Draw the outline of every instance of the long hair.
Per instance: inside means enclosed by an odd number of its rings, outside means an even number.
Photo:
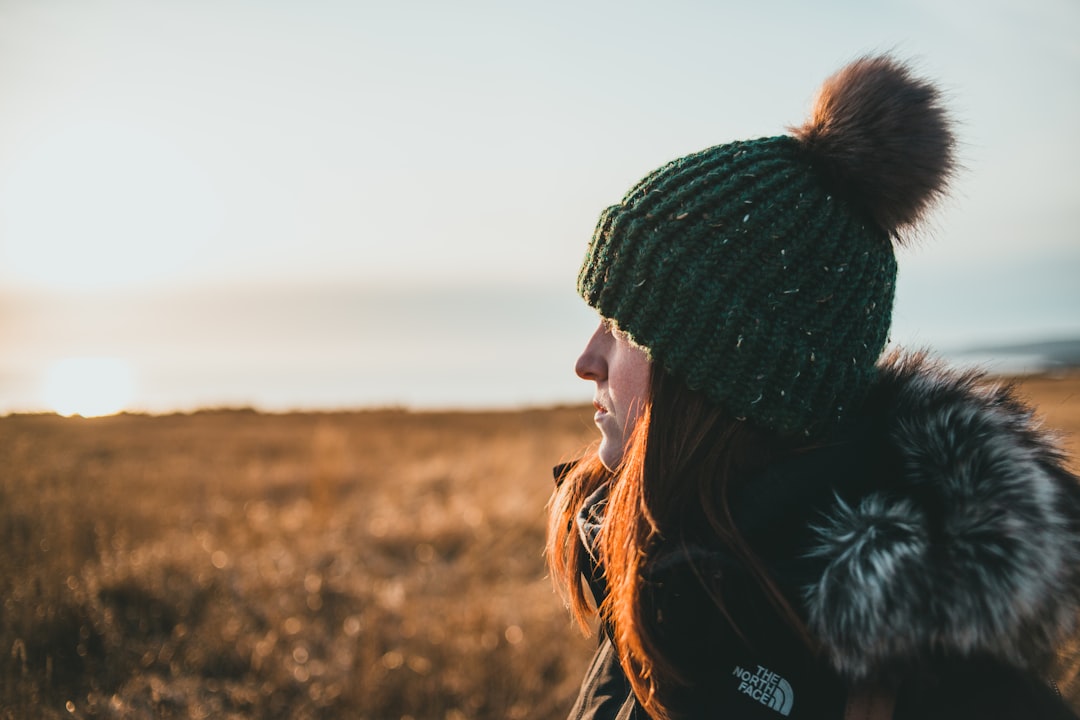
[[[643,578],[661,539],[668,546],[693,539],[719,548],[746,567],[779,615],[808,645],[812,643],[802,621],[772,580],[735,525],[728,500],[733,484],[767,466],[787,450],[787,442],[730,415],[655,366],[649,395],[619,466],[611,473],[600,463],[595,446],[562,478],[549,503],[547,558],[553,581],[568,603],[572,615],[586,632],[597,613],[611,629],[622,667],[638,699],[650,715],[660,720],[670,717],[663,698],[667,689],[686,683],[685,674],[657,642],[656,629],[643,604]],[[577,531],[576,516],[586,498],[607,482],[610,487],[597,547],[606,578],[607,595],[598,609],[588,600],[580,575],[584,550]],[[720,594],[711,587],[704,588],[720,612],[731,621]],[[704,584],[703,573],[691,568]]]

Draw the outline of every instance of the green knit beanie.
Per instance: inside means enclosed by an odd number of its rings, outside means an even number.
[[[937,89],[888,56],[858,59],[825,82],[808,122],[788,135],[719,145],[673,161],[644,177],[620,202],[602,214],[577,281],[581,296],[649,352],[653,362],[737,416],[783,434],[812,433],[836,423],[864,397],[889,334],[896,276],[893,242],[903,238],[944,190],[954,168],[953,137]]]

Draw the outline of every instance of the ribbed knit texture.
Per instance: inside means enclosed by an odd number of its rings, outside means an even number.
[[[791,137],[781,136],[721,145],[675,160],[645,177],[622,200],[602,213],[578,279],[578,291],[587,302],[650,352],[653,361],[736,416],[785,434],[811,433],[836,423],[866,392],[889,331],[897,267],[888,233],[831,191]]]

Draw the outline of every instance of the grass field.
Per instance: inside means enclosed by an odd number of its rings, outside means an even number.
[[[566,716],[594,642],[574,630],[545,576],[541,552],[551,464],[570,457],[594,436],[590,407],[509,412],[413,413],[392,410],[348,413],[265,415],[241,410],[152,417],[124,415],[90,420],[31,414],[0,417],[0,718],[366,718],[374,720],[552,719]],[[1076,454],[1080,435],[1080,374],[1026,379],[1021,387]]]

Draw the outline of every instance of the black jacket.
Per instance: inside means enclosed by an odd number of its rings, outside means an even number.
[[[850,687],[870,679],[897,689],[894,718],[1074,718],[1042,675],[1064,635],[1072,632],[1080,604],[1080,488],[1051,441],[1007,389],[983,384],[973,375],[950,374],[913,355],[886,363],[858,418],[828,443],[792,456],[742,485],[730,497],[735,523],[806,624],[820,649],[812,652],[785,623],[741,565],[717,549],[694,544],[658,549],[648,571],[645,602],[654,616],[662,641],[687,675],[688,686],[669,690],[668,702],[679,718],[763,719],[841,718]],[[608,633],[602,627],[599,648],[570,717],[576,720],[646,718],[624,677]],[[591,498],[578,521],[587,544],[603,516],[604,490]],[[582,568],[597,598],[604,596],[602,568]],[[730,620],[719,612],[709,593],[721,593]]]

